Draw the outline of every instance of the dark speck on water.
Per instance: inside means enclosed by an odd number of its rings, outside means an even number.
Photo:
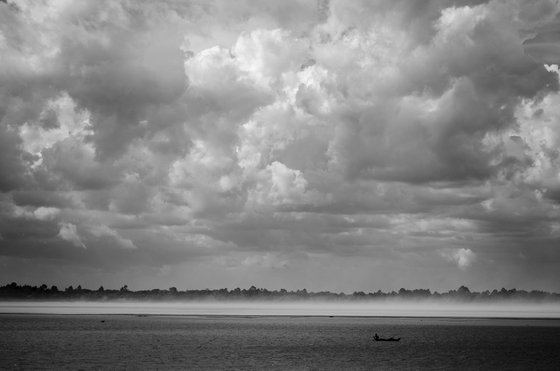
[[[141,318],[131,315],[12,315],[0,315],[0,369],[107,370],[175,369],[214,370],[220,369],[243,370],[341,370],[432,369],[451,370],[460,369],[557,370],[560,363],[560,320],[502,319],[388,318],[265,316],[238,317],[234,316],[150,316]],[[372,342],[372,335],[376,333],[403,338],[400,342]]]

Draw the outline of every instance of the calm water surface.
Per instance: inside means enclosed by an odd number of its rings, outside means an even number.
[[[129,315],[66,315],[4,314],[0,317],[0,369],[98,370],[182,369],[203,370],[228,369],[269,370],[364,370],[405,369],[558,370],[560,366],[560,320],[531,319],[383,318],[276,316],[177,316]],[[372,335],[376,332],[381,335],[402,337],[401,342],[372,342]]]

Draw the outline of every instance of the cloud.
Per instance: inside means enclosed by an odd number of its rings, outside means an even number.
[[[288,205],[296,203],[304,203],[308,197],[306,193],[307,182],[300,171],[291,169],[278,161],[274,161],[264,169],[260,171],[257,177],[257,184],[249,196],[248,202],[254,202],[256,207],[259,205]]]
[[[129,239],[124,238],[120,236],[118,232],[112,229],[105,225],[97,225],[99,226],[94,226],[90,228],[90,233],[97,237],[109,237],[115,240],[118,245],[123,248],[128,249],[135,249],[136,247],[133,242]]]
[[[78,233],[76,226],[75,224],[64,222],[59,223],[60,229],[58,235],[58,237],[64,240],[71,242],[74,246],[86,249],[86,247]]]
[[[18,145],[20,139],[15,131],[9,127],[1,126],[0,129],[0,191],[5,192],[11,191],[20,188],[25,184],[26,179],[26,159],[23,153],[19,150]]]
[[[34,209],[30,207],[26,207],[14,206],[12,215],[17,218],[22,218],[34,220],[49,221],[55,219],[60,213],[60,209],[52,207],[39,207],[33,210]]]
[[[441,256],[447,260],[451,262],[456,263],[461,270],[465,270],[473,264],[476,260],[477,256],[473,251],[469,249],[462,248],[460,249],[449,250],[444,250],[440,251]]]
[[[239,283],[255,269],[255,278],[266,280],[270,270],[277,282],[311,282],[314,274],[343,289],[331,272],[340,269],[355,273],[346,285],[406,281],[438,286],[450,265],[431,257],[438,255],[464,269],[473,284],[515,282],[517,275],[553,287],[560,258],[557,228],[560,181],[559,79],[555,63],[559,7],[556,1],[449,1],[427,2],[393,1],[272,1],[231,3],[219,0],[147,3],[101,1],[0,3],[0,214],[0,256],[59,261],[105,271],[159,269],[166,264],[184,267],[167,271],[174,282],[197,272],[209,285],[229,283],[224,266],[244,266]],[[490,276],[497,261],[505,261],[502,275]],[[391,272],[406,272],[398,279]]]
[[[529,14],[536,24],[535,28],[527,31],[526,39],[522,42],[525,53],[541,63],[548,64],[560,64],[560,44],[558,41],[560,34],[560,18],[557,10],[552,2],[540,2],[540,8],[530,10],[538,14]],[[549,22],[542,22],[546,20]]]
[[[60,211],[59,209],[51,207],[38,207],[33,213],[33,214],[37,219],[42,220],[51,220],[55,218],[59,215]]]

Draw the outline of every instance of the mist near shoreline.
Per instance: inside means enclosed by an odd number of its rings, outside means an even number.
[[[13,301],[0,302],[0,314],[54,314],[69,315],[73,314],[94,315],[112,314],[153,315],[221,316],[330,316],[413,317],[446,317],[469,318],[560,318],[560,303],[538,303],[519,302],[497,303],[468,303],[421,301],[398,301],[358,303],[347,302],[343,303],[323,302],[271,302],[249,301],[223,302],[205,301],[171,302],[124,301],[99,302],[77,301],[35,301],[31,302]]]

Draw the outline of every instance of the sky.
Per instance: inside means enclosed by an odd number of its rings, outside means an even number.
[[[0,2],[0,284],[15,282],[46,285],[142,289],[175,287],[179,289],[256,287],[354,292],[424,288],[443,292],[464,285],[474,290],[509,288],[560,291],[560,101],[558,64],[560,60],[560,5],[558,1],[450,1],[246,0],[136,1],[4,0]]]

